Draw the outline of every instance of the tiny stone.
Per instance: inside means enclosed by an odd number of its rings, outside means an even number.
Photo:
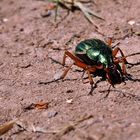
[[[74,99],[69,99],[65,101],[69,104],[72,104],[73,100]]]
[[[3,18],[3,22],[7,22],[9,20],[7,18]]]
[[[50,118],[55,117],[58,113],[59,112],[53,111],[49,111],[47,114],[48,118]]]
[[[129,25],[134,25],[135,23],[135,21],[133,20],[131,20],[129,21],[128,22]]]
[[[41,17],[45,18],[46,17],[50,16],[51,15],[51,11],[45,11],[41,13]]]

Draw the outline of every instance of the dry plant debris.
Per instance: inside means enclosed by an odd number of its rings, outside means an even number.
[[[35,103],[33,103],[23,109],[27,110],[38,109],[47,109],[49,104],[49,103],[40,102],[38,103],[33,104]]]
[[[25,125],[25,122],[24,122],[20,120],[14,120],[6,123],[0,126],[0,136],[1,136],[13,128],[14,124],[15,124],[21,129],[22,127],[22,130],[30,132],[32,132],[37,133],[35,132],[42,133],[49,133],[56,134],[56,136],[58,139],[62,136],[71,131],[75,129],[75,126],[84,121],[89,119],[93,117],[94,116],[90,115],[88,116],[84,116],[78,120],[74,122],[70,123],[69,123],[63,127],[56,130],[53,130],[49,131],[43,128],[36,126],[35,126],[32,124]]]
[[[49,1],[57,3],[56,9],[56,13],[55,17],[57,17],[57,12],[58,6],[62,6],[61,5],[67,9],[73,11],[74,8],[77,8],[81,10],[85,16],[89,21],[90,22],[96,26],[97,28],[97,26],[94,22],[91,16],[93,16],[99,19],[105,20],[95,12],[91,10],[82,4],[85,3],[89,3],[92,1],[90,0],[51,0]]]
[[[13,124],[14,125],[16,121],[10,121],[0,126],[0,136],[1,136],[13,128]]]

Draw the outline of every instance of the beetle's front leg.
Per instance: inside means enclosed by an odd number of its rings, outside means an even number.
[[[111,85],[113,88],[114,86],[112,82],[109,74],[108,73],[107,71],[106,76],[108,81]]]
[[[115,58],[114,62],[116,65],[120,63],[122,63],[122,71],[124,75],[127,75],[126,68],[126,64],[124,59],[126,58],[124,57],[120,58]]]
[[[117,57],[116,56],[118,53],[119,51],[121,55],[123,57],[125,57],[125,56],[122,50],[118,47],[114,49],[113,52],[113,57]],[[125,61],[127,62],[126,58]]]
[[[114,49],[113,52],[113,56],[116,60],[115,59],[115,63],[122,63],[122,70],[124,75],[126,75],[127,74],[126,69],[126,63],[128,63],[124,54],[120,48],[118,47]],[[122,57],[120,59],[115,56],[118,54],[119,51]]]

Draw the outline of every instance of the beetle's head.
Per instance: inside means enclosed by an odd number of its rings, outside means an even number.
[[[106,76],[109,81],[109,83],[113,85],[118,84],[120,84],[123,80],[123,76],[121,68],[119,64],[118,65],[112,64],[106,69]]]

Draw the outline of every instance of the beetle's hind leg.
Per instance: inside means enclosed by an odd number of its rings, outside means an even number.
[[[85,69],[89,66],[88,65],[84,63],[78,58],[73,54],[70,52],[66,50],[63,57],[63,61],[62,64],[65,65],[66,58],[67,56],[73,60],[74,62],[69,66],[68,67],[64,72],[60,78],[60,79],[64,79],[68,72],[71,68],[74,64],[75,65],[85,70],[87,70]]]
[[[66,60],[66,56],[67,58],[66,52],[64,52],[62,64],[64,67]]]

